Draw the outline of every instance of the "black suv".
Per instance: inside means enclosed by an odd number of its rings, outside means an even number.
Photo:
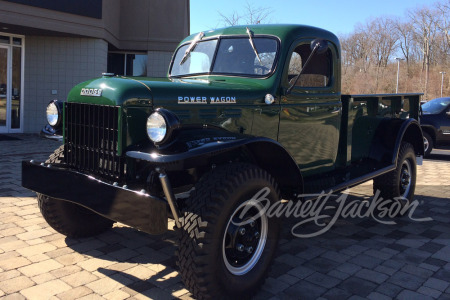
[[[439,148],[446,145],[450,145],[450,97],[445,97],[441,98],[436,98],[425,103],[421,106],[423,113],[420,119],[420,121],[423,133],[425,150],[425,156],[429,155],[433,148]]]

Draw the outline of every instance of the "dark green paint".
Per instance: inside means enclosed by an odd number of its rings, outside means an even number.
[[[419,95],[357,96],[341,96],[341,66],[339,41],[335,35],[327,31],[309,26],[289,25],[250,25],[255,36],[273,36],[280,42],[279,52],[274,72],[266,78],[213,75],[194,76],[179,78],[130,78],[118,76],[106,76],[81,83],[72,89],[68,97],[68,101],[104,105],[118,105],[122,107],[119,119],[121,123],[119,134],[122,143],[118,153],[123,153],[122,145],[128,149],[140,147],[146,151],[167,151],[174,148],[162,145],[159,150],[148,141],[145,126],[148,115],[156,108],[164,108],[176,113],[183,127],[208,126],[222,128],[229,135],[241,136],[241,134],[266,137],[279,141],[296,161],[305,176],[314,176],[348,167],[361,160],[369,157],[376,130],[382,118],[379,113],[380,104],[387,105],[386,109],[395,112],[400,111],[406,96],[409,100],[408,105],[411,117],[418,117],[418,105]],[[286,92],[289,86],[288,73],[289,61],[293,51],[300,44],[308,44],[315,38],[327,39],[332,59],[332,71],[329,86],[321,88],[305,88],[295,87],[290,94]],[[205,32],[205,39],[226,36],[247,36],[245,25]],[[178,103],[179,97],[207,97],[208,103],[182,104]],[[81,88],[103,89],[101,97],[80,96]],[[236,97],[236,103],[210,104],[209,97]],[[264,103],[264,96],[270,94],[275,97],[275,101],[271,106]],[[197,34],[193,34],[182,41],[180,45],[190,42]]]

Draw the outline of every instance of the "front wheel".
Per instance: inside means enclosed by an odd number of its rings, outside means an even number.
[[[409,201],[409,202],[413,201],[415,191],[417,170],[415,153],[412,145],[408,143],[404,143],[403,142],[398,154],[396,169],[374,179],[374,184],[373,186],[375,194],[379,190],[381,197],[386,200],[399,201],[402,207]]]
[[[55,199],[39,193],[37,193],[37,197],[39,208],[43,217],[52,228],[63,235],[76,238],[93,236],[101,233],[109,229],[113,226],[114,222],[76,204],[67,201]],[[46,163],[55,164],[64,162],[64,145],[62,145],[50,156]]]
[[[272,177],[265,171],[255,166],[247,164],[232,164],[216,168],[201,178],[185,205],[184,214],[181,220],[182,225],[178,258],[178,264],[182,279],[188,289],[199,299],[224,298],[248,298],[253,295],[264,281],[276,249],[279,233],[279,221],[276,217],[271,218],[265,214],[265,210],[269,205],[279,201],[279,194],[277,185]]]

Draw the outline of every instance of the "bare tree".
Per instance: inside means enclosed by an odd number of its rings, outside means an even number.
[[[270,16],[273,12],[272,8],[266,7],[258,7],[251,3],[246,1],[244,6],[239,10],[234,10],[230,15],[226,15],[220,12],[219,13],[222,20],[223,25],[227,26],[244,25],[270,23]]]
[[[423,58],[423,62],[422,66],[425,71],[425,82],[424,89],[425,99],[428,95],[429,71],[431,60],[433,55],[432,50],[435,45],[435,41],[437,32],[437,16],[436,11],[431,9],[427,7],[423,7],[409,12],[409,18],[410,18],[415,31],[415,38],[419,45],[422,52]]]
[[[410,72],[409,68],[410,66],[410,62],[412,58],[414,50],[413,48],[415,47],[414,32],[413,26],[409,23],[405,23],[400,21],[395,21],[394,28],[398,36],[398,47],[400,47],[402,53],[406,60],[407,68],[407,74],[411,73]]]

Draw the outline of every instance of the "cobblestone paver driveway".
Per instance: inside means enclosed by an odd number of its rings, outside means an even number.
[[[416,192],[420,205],[413,214],[415,218],[432,217],[432,222],[416,222],[407,217],[396,219],[396,225],[381,224],[372,218],[346,219],[340,218],[330,230],[322,235],[306,239],[295,237],[291,234],[291,228],[300,220],[290,219],[285,222],[277,256],[265,285],[254,299],[450,299],[450,155],[435,155],[420,167]],[[40,215],[34,193],[21,188],[20,163],[23,159],[45,160],[50,153],[59,146],[58,142],[41,139],[33,135],[17,135],[21,141],[0,141],[0,297],[15,299],[191,299],[190,295],[181,282],[176,269],[174,252],[178,235],[172,230],[162,236],[151,236],[118,224],[110,231],[94,238],[82,239],[68,239],[52,230]],[[372,184],[368,183],[351,190],[351,198],[362,199],[370,196]]]

